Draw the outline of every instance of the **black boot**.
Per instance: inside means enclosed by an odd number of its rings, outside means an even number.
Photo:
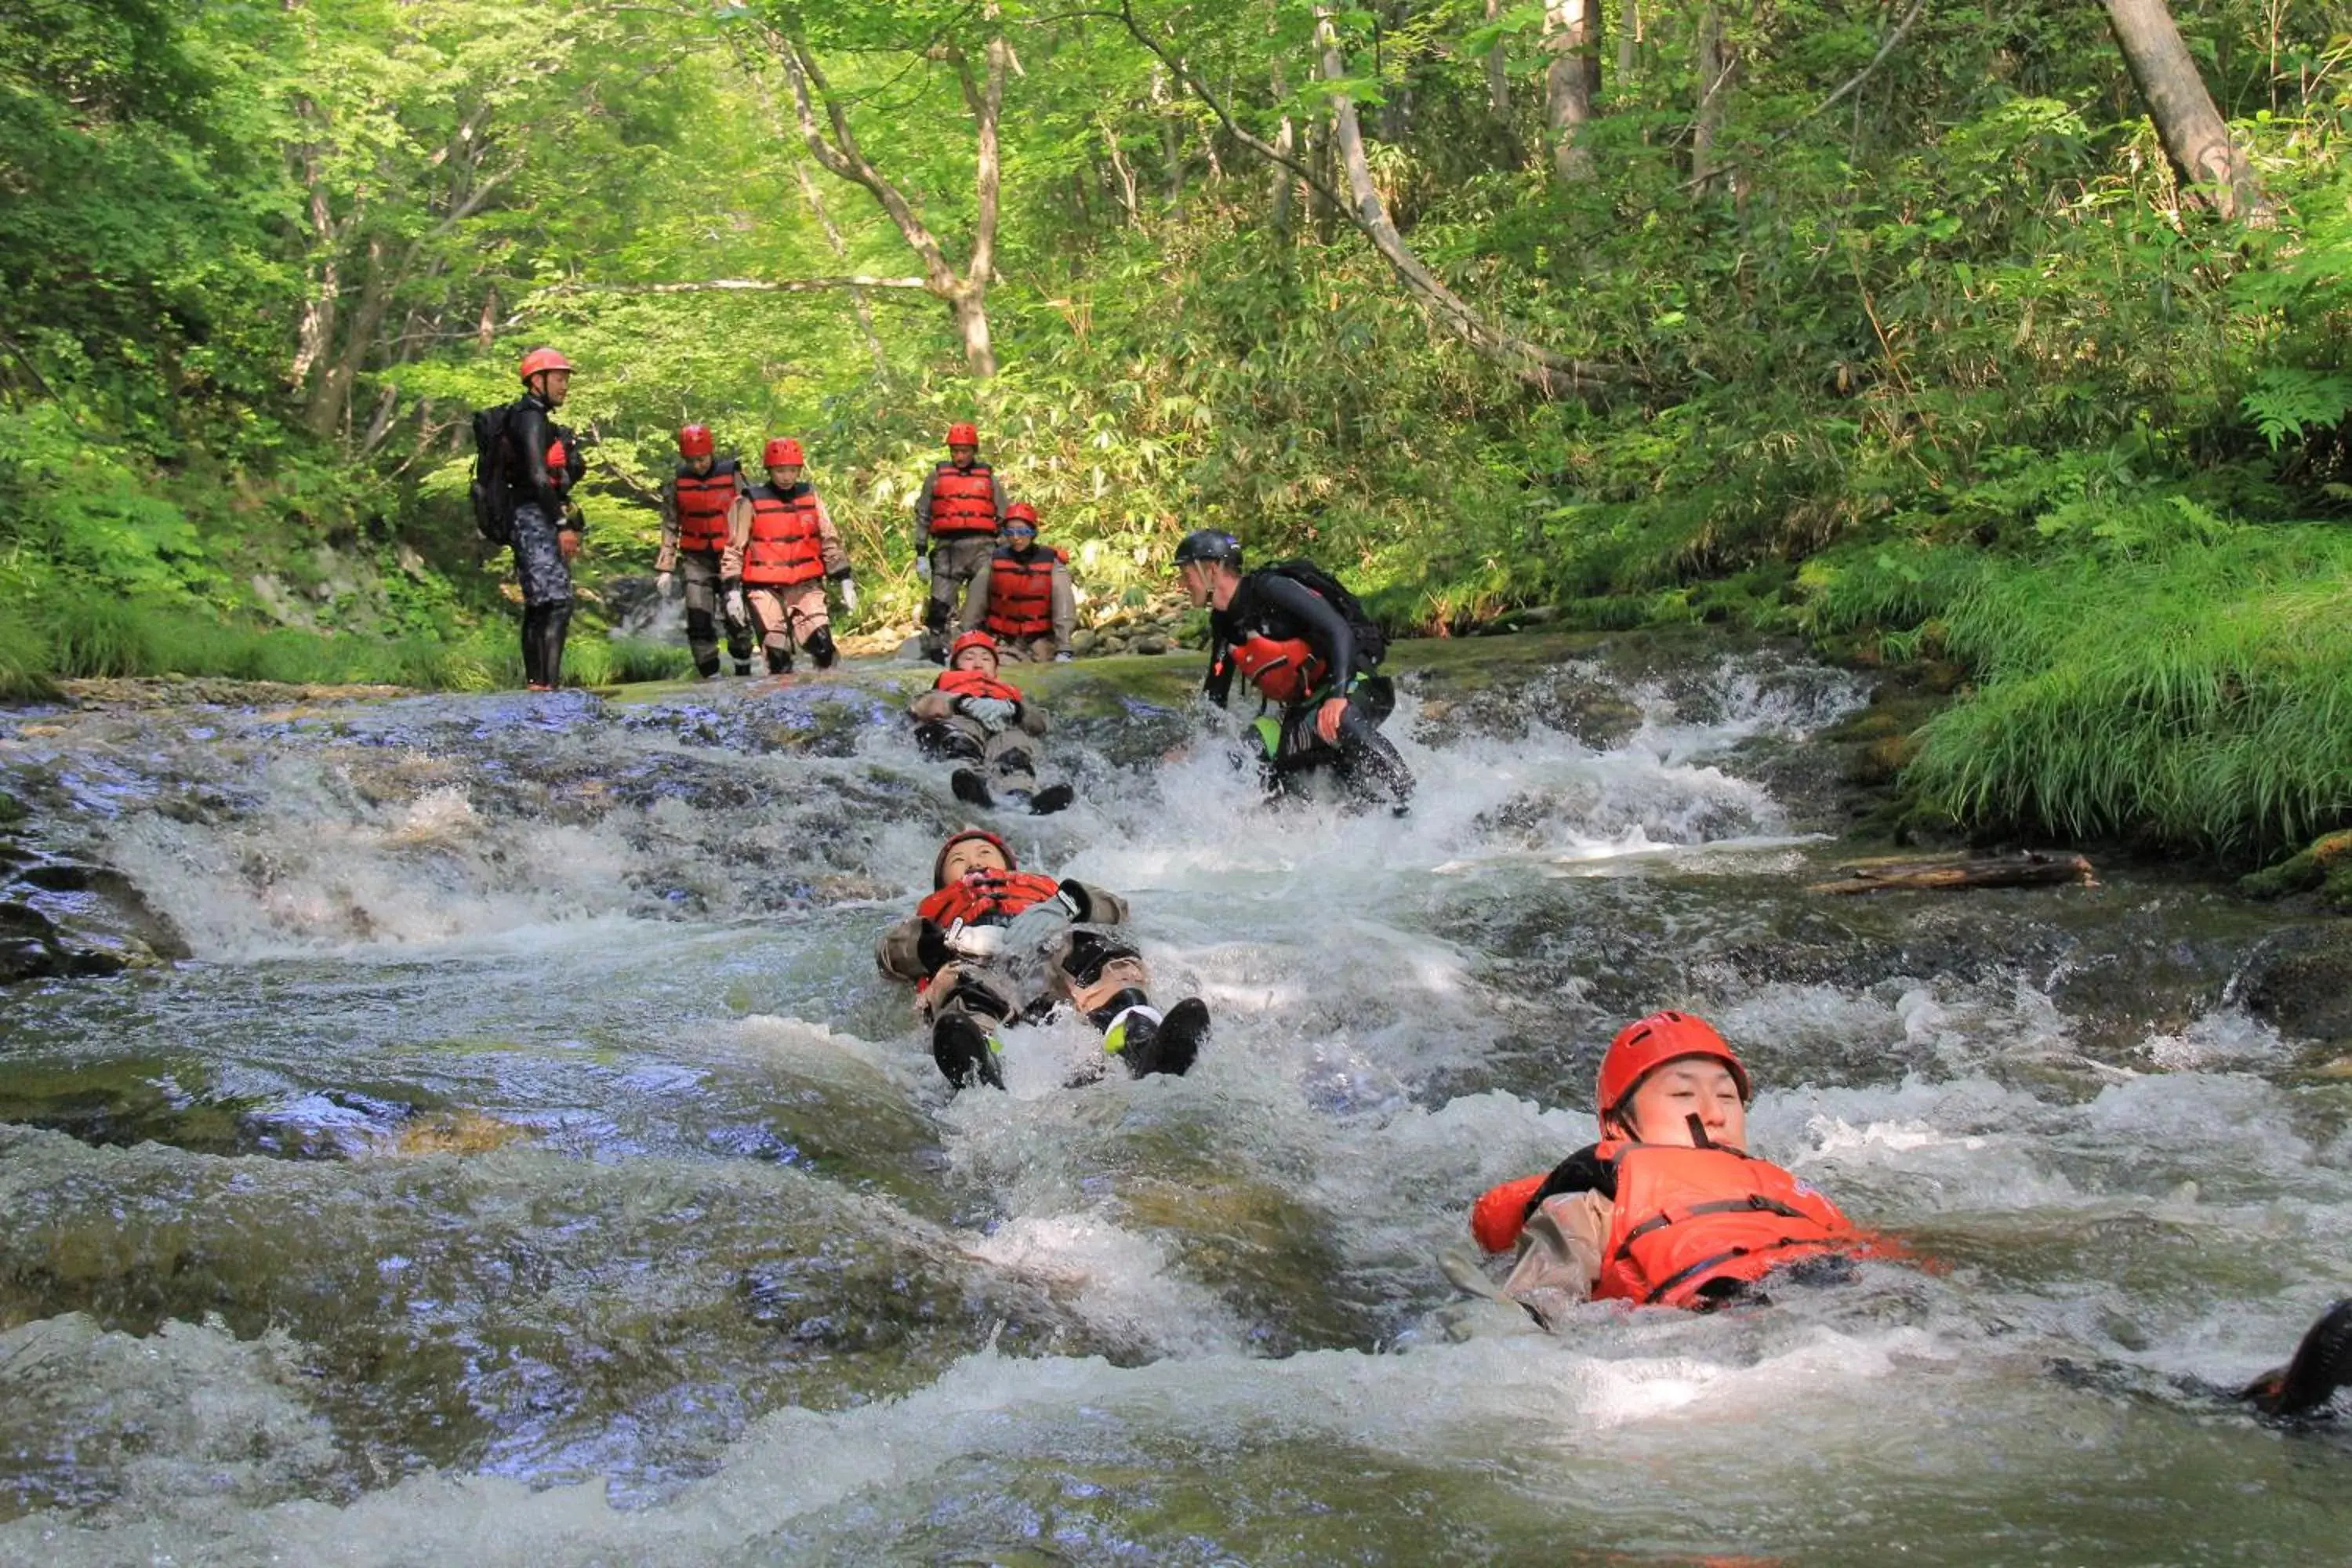
[[[1191,1068],[1209,1033],[1210,1018],[1205,1004],[1195,996],[1179,1002],[1139,1040],[1131,1026],[1123,1057],[1131,1075],[1139,1078],[1156,1073],[1181,1076]]]
[[[793,668],[793,658],[790,649],[765,648],[765,659],[768,674],[780,675],[790,673]]]
[[[2328,1402],[2337,1388],[2352,1381],[2352,1298],[2334,1303],[2307,1331],[2287,1367],[2266,1373],[2240,1394],[2268,1416],[2291,1417],[2309,1414]]]
[[[933,1058],[950,1082],[957,1089],[968,1088],[976,1082],[1001,1089],[1006,1088],[995,1058],[995,1043],[982,1025],[971,1016],[959,1012],[942,1014],[934,1024],[932,1038]]]
[[[982,807],[992,807],[994,803],[992,792],[979,773],[969,768],[960,768],[953,771],[950,776],[951,790],[957,799],[970,805]]]
[[[1049,815],[1065,809],[1074,803],[1075,794],[1073,787],[1065,782],[1048,786],[1037,792],[1029,801],[1028,808],[1034,815]]]

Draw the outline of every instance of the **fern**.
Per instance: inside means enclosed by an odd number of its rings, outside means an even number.
[[[2254,422],[2274,453],[2288,439],[2301,439],[2308,429],[2333,426],[2352,413],[2352,375],[2322,373],[2286,367],[2269,367],[2257,374],[2255,387],[2241,399],[2241,410]]]

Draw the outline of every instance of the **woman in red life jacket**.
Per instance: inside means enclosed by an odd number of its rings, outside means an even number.
[[[934,1059],[951,1084],[961,1089],[979,1082],[1003,1089],[994,1029],[1009,1022],[1043,1016],[1066,1001],[1105,1031],[1105,1054],[1121,1059],[1134,1077],[1186,1072],[1208,1034],[1209,1012],[1198,998],[1185,998],[1162,1014],[1148,1001],[1148,971],[1133,948],[1087,926],[1124,925],[1129,913],[1122,898],[1087,884],[1020,870],[1009,844],[992,833],[969,827],[948,837],[934,861],[933,891],[912,916],[886,930],[877,942],[877,962],[884,975],[916,986],[918,1015],[930,1024]],[[1044,922],[1050,938],[1037,952],[1020,952],[1013,921],[1033,910],[1061,917]]]
[[[1022,662],[1070,661],[1076,625],[1076,605],[1064,552],[1037,542],[1037,512],[1028,502],[1016,502],[1005,509],[998,547],[971,579],[962,615],[963,630],[983,629],[996,639],[1001,659]]]
[[[795,644],[809,650],[819,670],[830,668],[836,658],[825,594],[827,581],[837,584],[845,613],[855,614],[858,600],[850,563],[825,506],[804,478],[804,454],[798,440],[778,437],[766,442],[762,454],[769,481],[751,488],[734,503],[721,570],[730,584],[729,614],[749,620],[759,632],[770,674],[790,672]]]
[[[1073,803],[1074,792],[1066,782],[1038,789],[1033,760],[1034,742],[1047,730],[1045,716],[1014,687],[999,679],[996,646],[987,632],[964,632],[951,646],[950,667],[908,705],[919,745],[928,756],[978,765],[958,766],[950,780],[957,798],[982,807],[993,805],[999,795],[1039,816],[1060,810]]]
[[[1848,1277],[1851,1258],[1900,1250],[1855,1226],[1824,1196],[1789,1171],[1747,1153],[1746,1106],[1753,1092],[1747,1068],[1710,1025],[1688,1014],[1665,1010],[1629,1024],[1614,1039],[1601,1067],[1598,1098],[1602,1141],[1576,1152],[1549,1173],[1502,1184],[1481,1196],[1471,1216],[1472,1232],[1489,1253],[1521,1248],[1504,1293],[1549,1326],[1571,1304],[1587,1299],[1702,1310],[1738,1298],[1756,1299],[1757,1283],[1770,1276],[1823,1279]]]
[[[914,505],[914,552],[919,574],[929,584],[921,641],[925,656],[936,663],[945,663],[950,632],[961,616],[960,596],[992,552],[1005,508],[1002,488],[990,465],[978,460],[979,438],[975,425],[961,422],[950,426],[947,435],[949,459],[935,466],[921,486]]]

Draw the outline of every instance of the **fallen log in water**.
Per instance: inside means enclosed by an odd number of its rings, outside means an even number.
[[[2081,854],[2028,851],[2000,857],[1930,859],[1883,858],[1847,863],[1839,868],[1848,874],[1839,880],[1811,885],[1806,891],[1830,895],[1851,895],[1898,889],[1956,890],[1981,888],[2051,886],[2075,884],[2097,887],[2090,861]]]

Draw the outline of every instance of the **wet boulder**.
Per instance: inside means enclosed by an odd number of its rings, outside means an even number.
[[[2247,1010],[2288,1035],[2328,1042],[2352,1042],[2352,925],[2326,924],[2294,928],[2267,937],[2256,945],[2229,986],[2230,992]]]

